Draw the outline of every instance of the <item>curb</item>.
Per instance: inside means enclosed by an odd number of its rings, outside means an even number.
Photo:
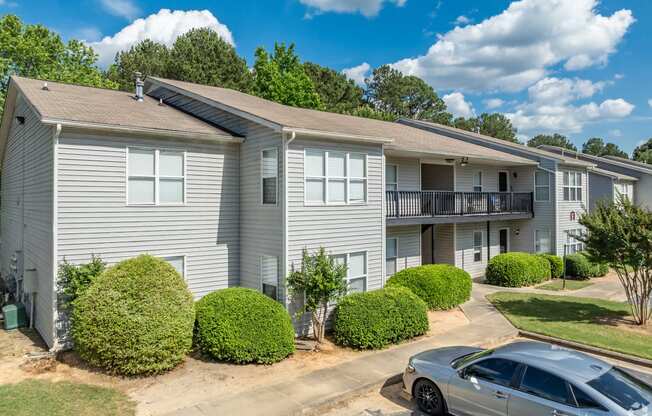
[[[519,330],[519,335],[523,337],[559,345],[594,354],[618,360],[645,367],[652,368],[652,360],[642,358],[587,345],[576,342],[548,336],[526,331]]]

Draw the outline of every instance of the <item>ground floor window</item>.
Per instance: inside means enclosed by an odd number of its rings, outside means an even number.
[[[182,278],[185,278],[185,257],[183,256],[171,256],[167,257],[162,258],[169,263],[171,265],[172,265]]]
[[[551,253],[551,235],[550,230],[535,230],[535,253]]]
[[[581,229],[566,230],[566,235],[565,254],[573,254],[582,251],[584,247],[583,243],[576,238],[583,234],[583,230]]]
[[[336,255],[332,256],[337,264],[345,264],[347,267],[348,293],[362,292],[366,291],[367,283],[367,252],[355,252],[352,253]]]
[[[398,238],[386,238],[386,276],[389,277],[397,272],[398,245]]]
[[[474,231],[473,236],[473,254],[474,262],[480,262],[482,259],[483,236],[483,235],[482,231]]]
[[[278,257],[265,255],[261,257],[261,289],[264,294],[275,300],[279,301],[279,295],[278,291],[279,285],[279,262]]]

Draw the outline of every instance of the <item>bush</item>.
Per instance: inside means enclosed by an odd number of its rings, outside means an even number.
[[[333,328],[335,341],[341,345],[359,349],[376,349],[423,334],[428,331],[429,325],[426,303],[408,289],[400,287],[387,287],[382,289],[366,292],[347,295],[341,300],[336,309]]]
[[[201,350],[215,359],[241,363],[256,363],[269,364],[282,360],[294,352],[294,330],[290,316],[281,304],[255,290],[243,288],[229,288],[210,293],[197,302],[196,342]]]
[[[608,273],[609,269],[608,265],[604,263],[595,262],[590,259],[587,253],[582,252],[571,254],[566,256],[566,265],[567,275],[579,279],[585,280],[594,277],[600,277],[604,276]]]
[[[73,304],[72,321],[72,335],[76,349],[80,356],[92,365],[104,368],[111,372],[127,375],[158,373],[172,368],[181,362],[192,347],[194,312],[193,299],[184,281],[172,266],[163,260],[147,255],[143,255],[124,261],[108,269],[93,281],[90,285]]]
[[[545,259],[549,262],[551,270],[551,278],[559,278],[563,277],[564,273],[564,262],[562,258],[558,256],[550,254],[539,254],[537,255]]]
[[[511,252],[498,255],[491,259],[486,270],[486,280],[489,284],[506,287],[516,287],[529,286],[543,282],[551,277],[551,267],[549,261],[539,256],[527,253],[515,252]]]
[[[387,282],[387,287],[400,286],[409,289],[416,295],[424,301],[430,309],[445,310],[453,308],[470,299],[472,281],[470,275],[465,271],[453,266],[446,264],[437,264],[435,265],[426,265],[405,269],[393,275]]]
[[[73,264],[64,259],[63,263],[59,265],[58,274],[58,282],[62,290],[61,291],[64,296],[64,306],[67,307],[85,291],[91,284],[105,270],[106,265],[99,256],[92,255],[90,263],[84,264]]]

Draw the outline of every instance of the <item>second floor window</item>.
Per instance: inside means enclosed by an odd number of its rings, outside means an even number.
[[[473,192],[482,192],[482,171],[478,171],[474,173],[473,178]]]
[[[305,202],[315,204],[332,203],[337,204],[360,203],[366,202],[367,192],[367,163],[365,154],[331,151],[316,150],[308,149],[305,153],[304,163],[305,181]]]
[[[262,203],[265,205],[277,205],[278,189],[278,150],[274,148],[272,149],[266,149],[261,151],[261,171],[262,193]]]
[[[535,201],[549,201],[550,197],[550,175],[548,172],[541,170],[537,170],[535,173]]]
[[[185,157],[184,152],[158,149],[129,148],[127,173],[128,177],[128,204],[143,205],[183,204],[185,200]]]
[[[569,171],[565,171],[563,174],[563,197],[564,201],[582,201],[582,176],[580,172]]]
[[[385,169],[385,183],[386,191],[398,191],[398,184],[397,180],[398,176],[398,169],[397,165],[386,164]]]

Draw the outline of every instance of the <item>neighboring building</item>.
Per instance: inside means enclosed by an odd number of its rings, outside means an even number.
[[[361,291],[381,288],[389,275],[403,268],[432,262],[452,263],[476,276],[482,276],[488,260],[503,251],[562,252],[563,234],[579,227],[566,217],[572,212],[579,216],[586,199],[586,169],[590,164],[539,151],[547,157],[486,144],[401,124],[286,106],[232,90],[148,77],[142,102],[123,92],[84,87],[13,77],[10,82],[0,133],[2,172],[0,271],[5,279],[14,277],[22,288],[35,278],[36,288],[20,291],[22,299],[33,308],[36,327],[48,345],[57,349],[67,327],[57,296],[57,267],[62,261],[85,262],[95,253],[110,264],[145,252],[164,258],[176,267],[196,297],[233,285],[254,288],[293,308],[283,290],[283,277],[301,262],[302,249],[314,250],[322,246],[339,261],[348,264],[350,290]]]
[[[595,178],[595,182],[591,182],[590,192],[591,198],[591,208],[600,200],[615,201],[621,195],[627,196],[634,203],[652,209],[652,167],[646,164],[614,156],[600,157],[557,147],[545,145],[539,148],[552,152],[595,164],[596,168],[592,170],[591,177]]]
[[[582,249],[582,244],[574,237],[583,232],[583,228],[578,222],[580,215],[587,210],[589,205],[590,169],[596,167],[594,163],[539,149],[455,128],[422,121],[402,119],[400,123],[452,138],[489,149],[503,152],[535,162],[537,166],[533,185],[535,190],[534,205],[535,217],[531,220],[523,220],[518,223],[520,231],[530,243],[517,248],[521,251],[538,252],[549,252],[560,256]]]

